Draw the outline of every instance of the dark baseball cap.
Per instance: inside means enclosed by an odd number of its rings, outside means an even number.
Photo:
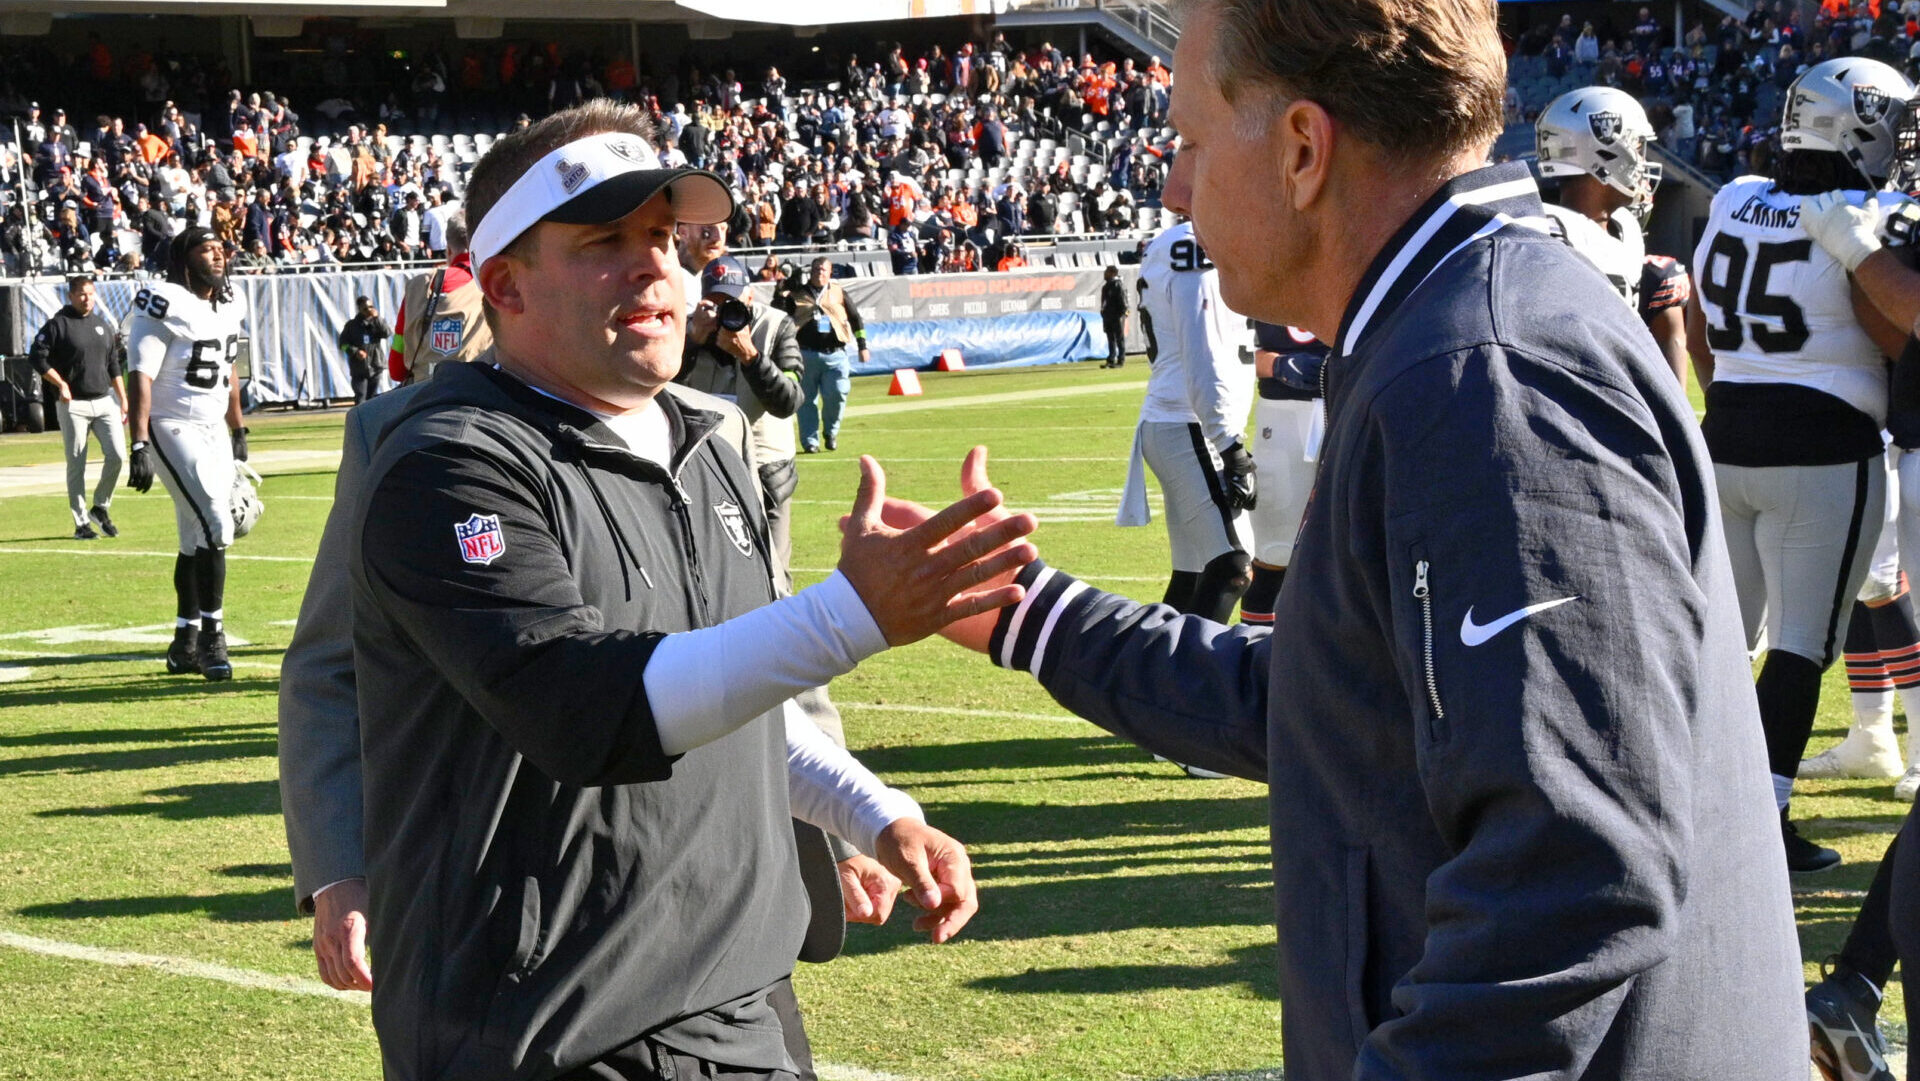
[[[702,272],[702,295],[720,294],[737,299],[743,298],[750,287],[751,279],[744,266],[739,260],[731,256],[722,256],[711,261]]]

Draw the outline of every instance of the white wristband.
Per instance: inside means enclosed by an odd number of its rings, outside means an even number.
[[[836,571],[823,582],[712,627],[669,635],[659,643],[642,676],[663,751],[680,755],[724,736],[804,690],[823,685],[853,669],[861,661],[888,648],[885,638],[850,582]]]

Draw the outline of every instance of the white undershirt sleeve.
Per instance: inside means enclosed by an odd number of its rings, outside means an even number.
[[[154,377],[158,375],[167,354],[169,342],[163,334],[150,331],[131,335],[129,366],[133,372]]]
[[[681,755],[724,736],[804,690],[823,685],[853,669],[861,661],[888,648],[884,636],[851,583],[837,571],[822,582],[713,627],[667,635],[652,654],[643,673],[643,682],[663,751]]]
[[[900,790],[888,788],[846,750],[836,744],[790,700],[783,707],[786,725],[790,808],[792,816],[849,841],[864,854],[874,856],[878,834],[897,819],[908,818],[924,822],[924,815],[917,802]]]

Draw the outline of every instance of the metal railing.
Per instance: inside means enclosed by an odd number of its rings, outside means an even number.
[[[1169,5],[1158,0],[1008,0],[1005,10],[1082,11],[1102,12],[1128,25],[1137,33],[1161,49],[1163,59],[1169,58],[1179,37],[1179,25],[1173,18]]]

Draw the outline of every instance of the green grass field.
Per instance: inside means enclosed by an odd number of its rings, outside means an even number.
[[[226,606],[237,678],[223,686],[163,675],[159,659],[171,630],[173,521],[166,495],[123,493],[113,506],[121,538],[73,542],[56,471],[48,492],[0,498],[0,1013],[0,1078],[377,1078],[379,1057],[364,1004],[312,994],[311,924],[294,914],[274,759],[277,674],[331,495],[341,413],[257,416],[251,442],[269,511],[233,552]],[[795,974],[824,1076],[929,1079],[1151,1079],[1270,1070],[1281,1063],[1263,788],[1245,781],[1195,781],[1060,711],[1035,684],[936,640],[879,657],[834,686],[854,750],[889,782],[913,792],[936,824],[968,843],[981,882],[983,910],[957,942],[938,948],[919,941],[898,913],[889,928],[852,928],[843,958]],[[924,399],[885,399],[885,381],[859,380],[839,453],[802,458],[794,558],[801,582],[817,580],[836,560],[835,520],[852,499],[860,452],[882,459],[894,494],[942,504],[956,494],[958,459],[976,441],[993,448],[992,476],[1014,506],[1039,511],[1044,556],[1100,586],[1143,599],[1158,598],[1167,562],[1164,531],[1112,526],[1145,369],[1081,366],[997,374],[926,375]],[[1844,851],[1846,867],[1798,887],[1803,954],[1816,960],[1837,949],[1883,849],[1904,814],[1886,781],[1806,783],[1795,805],[1809,835]],[[55,435],[0,437],[0,476],[60,461]],[[1847,692],[1835,669],[1813,749],[1833,743],[1846,729]],[[223,967],[217,972],[107,963],[103,950]],[[53,957],[47,942],[89,947]],[[1896,986],[1885,1017],[1900,1017]]]

